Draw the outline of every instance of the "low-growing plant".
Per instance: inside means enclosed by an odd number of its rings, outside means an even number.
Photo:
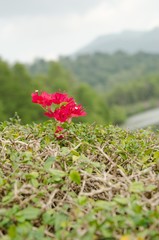
[[[67,134],[64,138],[57,138],[54,134],[53,122],[50,119],[42,124],[21,125],[19,120],[11,119],[11,122],[1,122],[0,128],[0,239],[5,240],[49,240],[53,239],[58,240],[159,240],[159,207],[158,192],[159,188],[158,183],[159,161],[159,141],[158,134],[154,133],[149,130],[140,130],[135,132],[125,131],[120,128],[112,126],[81,124],[75,124],[72,122],[66,126]]]

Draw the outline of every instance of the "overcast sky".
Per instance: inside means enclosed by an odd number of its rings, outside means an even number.
[[[159,0],[0,0],[0,55],[3,59],[11,61],[21,61],[26,62],[34,60],[36,58],[55,59],[60,55],[68,55],[74,52],[101,35],[112,33],[120,32],[124,30],[147,30],[159,26]]]

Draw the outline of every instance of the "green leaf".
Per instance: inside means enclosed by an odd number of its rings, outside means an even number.
[[[0,176],[0,186],[3,186],[4,185],[4,181]]]
[[[38,183],[37,179],[34,179],[34,178],[30,180],[31,184],[35,187],[38,187],[39,185],[39,181]]]
[[[71,150],[71,153],[76,156],[79,156],[79,154],[76,150],[72,149],[74,150]]]
[[[150,185],[149,185],[145,187],[145,191],[150,192],[158,188],[157,187],[157,186],[152,184]]]
[[[65,156],[69,154],[70,153],[70,149],[67,147],[62,147],[61,150],[61,155]]]
[[[73,155],[72,158],[73,162],[77,161],[79,158],[79,156],[75,155]]]
[[[16,235],[16,226],[15,225],[11,225],[8,230],[8,233],[11,238],[11,239],[15,239]]]
[[[129,200],[127,200],[129,199],[124,197],[118,196],[114,198],[114,201],[121,205],[127,205]]]
[[[48,157],[44,164],[44,168],[45,170],[49,170],[54,162],[55,162],[56,158],[54,157]]]
[[[159,159],[159,151],[156,151],[154,154],[154,158],[157,159]]]
[[[53,180],[56,181],[61,181],[59,180],[63,179],[64,176],[65,178],[66,174],[64,171],[55,169],[50,169],[49,172],[51,175]]]
[[[61,212],[62,213],[58,212],[56,214],[55,212],[53,217],[54,221],[54,224],[55,230],[57,233],[59,229],[63,227],[66,227],[68,222],[68,216],[65,214]]]
[[[78,198],[78,202],[81,206],[85,205],[88,201],[88,198],[85,196],[79,196]]]
[[[35,219],[40,215],[41,211],[39,208],[32,207],[28,207],[20,211],[16,214],[16,217],[19,222],[22,222],[26,220],[33,220]]]
[[[12,200],[14,196],[12,192],[10,192],[10,193],[2,198],[2,202],[5,203],[9,203],[11,200],[12,202]]]
[[[34,179],[38,178],[39,175],[38,172],[33,171],[33,172],[28,173],[30,174],[26,174],[26,178],[30,179]]]
[[[32,226],[29,222],[25,221],[27,222],[20,223],[18,224],[17,229],[17,234],[19,235],[23,235],[23,236],[28,234],[31,230],[32,228]]]
[[[72,170],[69,175],[69,177],[71,180],[72,181],[76,183],[76,184],[80,184],[81,182],[81,178],[79,172],[78,172],[74,170]]]
[[[49,209],[48,211],[44,213],[42,217],[43,221],[43,223],[49,225],[53,225],[54,221],[53,217],[54,213],[54,210],[53,209]]]
[[[131,183],[129,188],[130,192],[137,193],[144,192],[144,184],[141,182],[135,182]]]

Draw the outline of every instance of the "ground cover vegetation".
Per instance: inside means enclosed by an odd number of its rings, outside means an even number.
[[[114,126],[99,125],[83,123],[65,123],[65,130],[67,133],[64,138],[58,140],[54,134],[56,127],[52,120],[47,121],[43,123],[33,123],[29,125],[22,125],[19,118],[17,116],[9,121],[1,122],[0,127],[0,239],[4,240],[49,240],[53,239],[60,240],[131,240],[159,240],[159,192],[158,178],[159,166],[159,143],[158,134],[148,130],[142,130],[134,132],[126,131]]]

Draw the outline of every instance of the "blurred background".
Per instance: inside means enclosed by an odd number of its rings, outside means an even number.
[[[40,91],[46,91],[50,93],[57,91],[63,91],[68,93],[75,98],[78,103],[82,104],[88,114],[87,117],[79,118],[79,122],[85,122],[106,124],[110,123],[133,129],[145,127],[152,125],[158,126],[159,120],[159,4],[159,0],[62,0],[0,0],[0,121],[8,120],[17,112],[23,123],[39,122],[47,120],[43,115],[43,111],[38,105],[31,103],[31,93],[38,89]]]

